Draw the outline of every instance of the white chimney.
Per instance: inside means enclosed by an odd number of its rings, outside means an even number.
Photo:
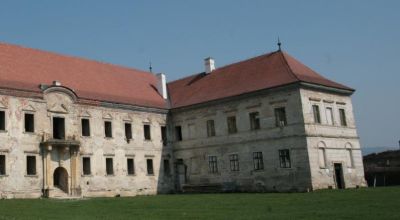
[[[54,81],[53,82],[53,86],[61,86],[61,82],[60,82],[56,80]]]
[[[205,71],[207,74],[210,73],[215,70],[215,62],[213,58],[209,57],[204,59],[205,65]]]
[[[158,80],[157,85],[157,89],[159,93],[163,98],[163,99],[167,99],[168,98],[167,95],[166,78],[165,74],[161,73],[157,73],[159,74],[156,74]]]

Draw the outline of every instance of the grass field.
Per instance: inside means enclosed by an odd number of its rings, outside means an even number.
[[[140,196],[131,198],[100,198],[77,200],[58,200],[46,199],[24,200],[0,200],[0,220],[5,219],[126,219],[364,219],[400,219],[400,187],[388,187],[388,188],[341,190],[331,190],[308,193],[297,193],[287,194],[281,193],[247,194],[242,193],[234,194],[202,194],[180,195]]]

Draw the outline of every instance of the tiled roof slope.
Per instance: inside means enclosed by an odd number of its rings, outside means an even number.
[[[167,85],[172,108],[177,108],[201,103],[228,97],[239,95],[264,89],[272,88],[297,82],[304,82],[352,91],[355,90],[327,79],[315,72],[286,53],[281,50],[274,52],[229,65],[217,69],[208,74],[202,73],[194,75],[175,81],[171,82]]]
[[[94,100],[156,108],[166,108],[166,103],[156,90],[157,78],[151,73],[104,63],[47,52],[8,44],[0,43],[0,88],[17,89],[26,91],[41,92],[38,84],[44,84],[51,85],[54,80],[60,81],[64,87],[65,86],[73,90],[80,99]]]

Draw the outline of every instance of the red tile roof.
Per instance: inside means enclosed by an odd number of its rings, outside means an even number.
[[[229,65],[219,68],[208,74],[202,73],[194,75],[167,84],[172,108],[177,108],[201,103],[219,99],[243,94],[256,91],[285,85],[297,82],[306,82],[345,90],[354,91],[355,90],[327,79],[315,72],[286,53],[281,50],[274,52]]]
[[[90,100],[103,101],[116,103],[158,108],[166,108],[166,103],[156,90],[157,80],[156,76],[148,72],[138,70],[84,59],[60,55],[53,53],[36,50],[8,44],[0,43],[0,88],[15,89],[34,92],[41,92],[38,84],[44,84],[51,85],[54,80],[60,81],[64,87],[65,86],[73,90],[81,100]]]

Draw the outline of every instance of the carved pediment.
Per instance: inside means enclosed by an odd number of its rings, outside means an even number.
[[[82,113],[81,111],[80,117],[91,117],[91,114],[87,111],[83,111]]]
[[[23,111],[28,111],[35,112],[36,110],[32,105],[28,105],[23,107]]]
[[[132,118],[128,115],[127,115],[123,117],[123,121],[126,121],[131,122],[132,120]]]
[[[103,114],[103,119],[106,119],[111,120],[113,118],[111,114],[109,113],[105,113],[107,114]]]
[[[56,104],[52,106],[47,110],[50,112],[58,113],[67,114],[68,112],[68,108],[63,104]]]
[[[5,109],[9,107],[2,101],[0,101],[0,108]]]

